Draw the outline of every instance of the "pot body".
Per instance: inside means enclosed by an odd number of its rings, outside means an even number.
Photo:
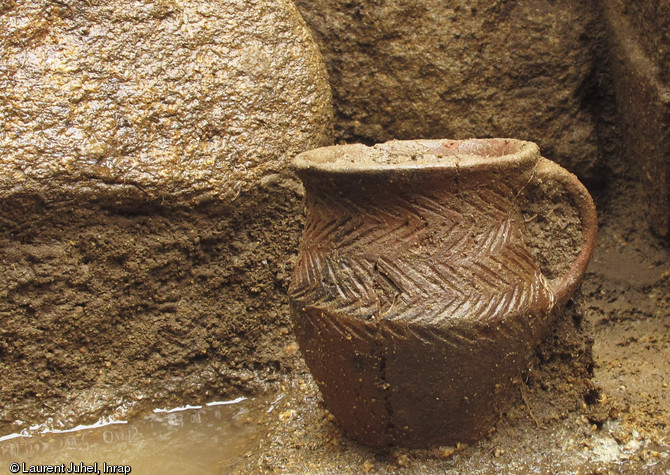
[[[304,167],[297,170],[306,188],[307,220],[289,292],[293,324],[300,348],[328,407],[348,435],[368,445],[421,447],[470,441],[485,435],[514,396],[514,386],[550,320],[555,296],[524,241],[524,226],[515,197],[532,175],[536,159],[493,166],[463,168],[393,169],[342,172]]]

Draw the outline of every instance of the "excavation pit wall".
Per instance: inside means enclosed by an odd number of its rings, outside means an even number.
[[[284,351],[292,340],[285,294],[301,227],[302,199],[299,189],[271,183],[228,203],[210,202],[195,206],[173,205],[158,202],[120,203],[106,200],[45,202],[34,196],[22,196],[2,201],[3,232],[0,236],[0,259],[4,266],[0,283],[2,325],[0,336],[2,384],[0,390],[0,426],[5,434],[45,420],[68,424],[93,421],[118,409],[157,403],[166,399],[195,400],[268,390],[297,364],[296,351]]]

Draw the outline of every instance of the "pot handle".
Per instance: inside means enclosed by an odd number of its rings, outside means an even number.
[[[582,227],[582,234],[584,238],[580,251],[570,268],[564,275],[549,281],[556,298],[555,305],[560,306],[564,305],[576,289],[585,272],[593,251],[597,229],[597,215],[595,205],[588,191],[576,176],[552,161],[541,157],[536,166],[533,181],[540,183],[554,181],[559,182],[573,198],[574,204],[580,215]]]

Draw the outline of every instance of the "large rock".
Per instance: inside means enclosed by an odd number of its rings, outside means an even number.
[[[330,141],[330,94],[320,54],[293,5],[288,0],[134,1],[33,0],[6,3],[0,14],[0,123],[0,197],[23,192],[52,196],[55,191],[95,192],[111,189],[139,189],[151,197],[221,195],[230,197],[252,186],[261,176],[279,171],[294,154]]]
[[[330,75],[336,112],[336,135],[343,141],[379,142],[394,138],[420,138],[508,136],[536,141],[547,157],[559,162],[584,178],[594,178],[598,153],[593,119],[583,106],[593,61],[591,37],[599,34],[590,2],[536,0],[525,2],[503,1],[471,1],[347,0],[296,0],[297,4],[321,47]]]
[[[644,186],[650,227],[659,236],[670,238],[670,3],[657,0],[634,1],[620,0],[603,2],[610,40],[610,52],[618,111],[617,118],[623,133],[624,155],[637,171]]]
[[[290,344],[285,289],[301,225],[302,196],[296,182],[285,176],[286,163],[297,152],[332,142],[330,92],[321,56],[294,4],[286,0],[220,0],[212,1],[32,0],[0,3],[0,355],[0,436],[51,416],[60,421],[104,414],[116,407],[139,407],[138,402],[177,398],[179,402],[220,397],[232,390],[249,390],[265,381],[276,380],[287,366],[300,363]]]

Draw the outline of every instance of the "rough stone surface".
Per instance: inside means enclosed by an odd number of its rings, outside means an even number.
[[[33,0],[25,2],[3,2],[0,8],[0,134],[0,197],[18,193],[39,193],[48,197],[59,191],[95,192],[112,189],[121,192],[140,190],[152,198],[171,196],[234,196],[266,174],[278,172],[294,154],[330,142],[330,91],[320,54],[294,5],[286,0],[256,1],[224,0],[209,2],[196,1],[144,0],[137,2],[86,0]]]
[[[343,141],[381,142],[391,139],[493,137],[514,137],[537,142],[546,156],[586,179],[597,178],[597,149],[594,119],[583,105],[588,99],[593,63],[592,43],[600,31],[592,5],[588,2],[536,0],[527,2],[499,1],[426,1],[296,0],[297,4],[320,45],[330,73],[336,112],[336,136]]]
[[[645,189],[645,204],[651,229],[658,235],[666,238],[670,237],[670,66],[668,60],[670,53],[670,5],[666,2],[622,2],[605,2],[605,15],[608,26],[610,42],[610,53],[618,113],[617,120],[622,131],[623,152],[637,171]]]
[[[235,391],[251,391],[271,385],[297,361],[297,354],[283,352],[290,335],[285,292],[301,227],[301,188],[285,172],[285,165],[297,152],[332,142],[330,92],[319,51],[294,5],[287,1],[57,1],[0,2],[0,390],[0,435],[20,430],[30,423],[49,422],[53,426],[93,420],[119,407],[130,409],[176,397],[211,399]]]

